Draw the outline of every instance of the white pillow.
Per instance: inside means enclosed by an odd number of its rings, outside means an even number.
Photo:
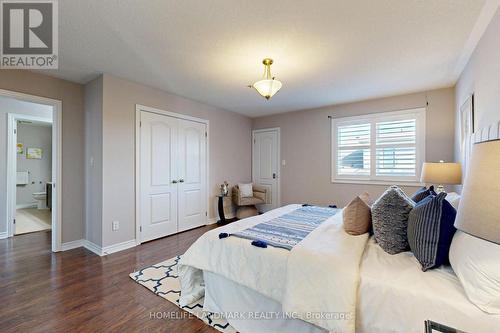
[[[458,209],[461,197],[462,196],[455,192],[449,192],[451,193],[447,193],[447,195],[445,199],[458,211]]]
[[[240,192],[240,196],[243,197],[253,197],[253,190],[252,183],[248,184],[238,184],[238,185]]]
[[[452,241],[449,254],[450,263],[454,271],[458,277],[470,301],[483,311],[490,314],[500,314],[500,245],[470,235],[461,231],[457,230]]]

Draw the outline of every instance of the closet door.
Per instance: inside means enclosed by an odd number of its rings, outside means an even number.
[[[182,231],[207,224],[207,172],[206,167],[207,163],[206,138],[206,125],[198,122],[179,119],[178,126],[178,134],[179,160],[178,158],[179,181],[178,188],[179,192],[178,231]]]
[[[141,112],[140,143],[140,161],[139,165],[140,183],[140,198],[141,238],[142,242],[166,236],[177,232],[178,228],[177,221],[178,189],[177,167],[178,155],[178,119],[149,112]]]

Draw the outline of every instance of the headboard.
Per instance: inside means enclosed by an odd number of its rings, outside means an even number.
[[[476,143],[493,140],[500,139],[500,121],[495,123],[477,130],[472,136],[472,143]]]
[[[460,230],[479,238],[484,239],[500,245],[500,214],[498,208],[498,198],[500,194],[500,122],[488,126],[483,128],[475,132],[470,140],[474,145],[472,154],[470,160],[467,165],[467,173],[462,193],[462,197],[455,222],[455,227]]]

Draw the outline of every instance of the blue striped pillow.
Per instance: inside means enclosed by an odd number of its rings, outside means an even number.
[[[410,247],[418,261],[420,262],[423,271],[438,267],[449,262],[448,257],[449,250],[453,236],[456,230],[453,224],[456,216],[456,211],[446,199],[445,201],[446,193],[443,192],[436,196],[430,195],[419,202],[410,213],[408,225],[408,240]]]

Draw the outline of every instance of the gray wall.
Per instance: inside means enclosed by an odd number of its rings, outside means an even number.
[[[426,161],[432,161],[443,160],[450,161],[454,160],[455,97],[453,88],[446,88],[437,90],[333,106],[287,113],[264,117],[255,118],[253,122],[253,129],[259,129],[277,127],[281,127],[281,159],[286,160],[286,166],[281,167],[281,190],[282,204],[295,203],[336,204],[342,206],[364,191],[368,191],[373,197],[379,196],[388,186],[331,183],[331,140],[331,125],[327,116],[342,117],[360,115],[395,110],[399,110],[425,106],[427,96],[428,104],[426,116]],[[414,193],[416,187],[405,187],[407,193]]]
[[[84,97],[85,101],[85,184],[86,198],[85,202],[86,206],[85,213],[86,239],[101,247],[102,245],[102,166],[102,143],[103,133],[102,129],[103,83],[103,78],[101,76],[86,85]]]
[[[46,192],[46,183],[51,181],[52,177],[52,126],[42,125],[18,124],[17,129],[17,142],[24,144],[24,150],[23,154],[17,154],[17,171],[29,171],[29,185],[18,185],[16,188],[16,205],[37,204],[32,195],[34,192]],[[27,159],[27,148],[42,148],[42,159]]]
[[[495,122],[500,121],[500,18],[500,9],[498,9],[490,24],[482,37],[460,77],[456,85],[456,110],[457,124],[459,124],[459,113],[460,107],[473,92],[475,99],[475,130],[485,127]],[[456,140],[455,149],[455,155],[458,161],[460,158],[460,129],[457,125],[455,136]]]
[[[209,120],[210,141],[209,146],[209,192],[214,203],[218,184],[226,180],[232,184],[251,180],[251,135],[252,119],[232,112],[219,109],[158,90],[105,74],[103,78],[102,167],[102,247],[135,239],[135,107],[139,104]],[[209,206],[209,218],[216,218],[214,204]],[[120,229],[112,232],[112,223],[115,219],[120,222]]]
[[[62,101],[62,138],[64,143],[62,149],[62,241],[67,242],[82,239],[84,235],[83,213],[84,209],[84,125],[83,98],[83,86],[56,78],[23,70],[0,70],[0,89],[15,91],[55,99]],[[0,201],[0,232],[5,231],[5,191],[5,176],[6,161],[2,157],[0,164]],[[0,156],[5,156],[6,128],[6,115],[2,112],[0,116]]]

